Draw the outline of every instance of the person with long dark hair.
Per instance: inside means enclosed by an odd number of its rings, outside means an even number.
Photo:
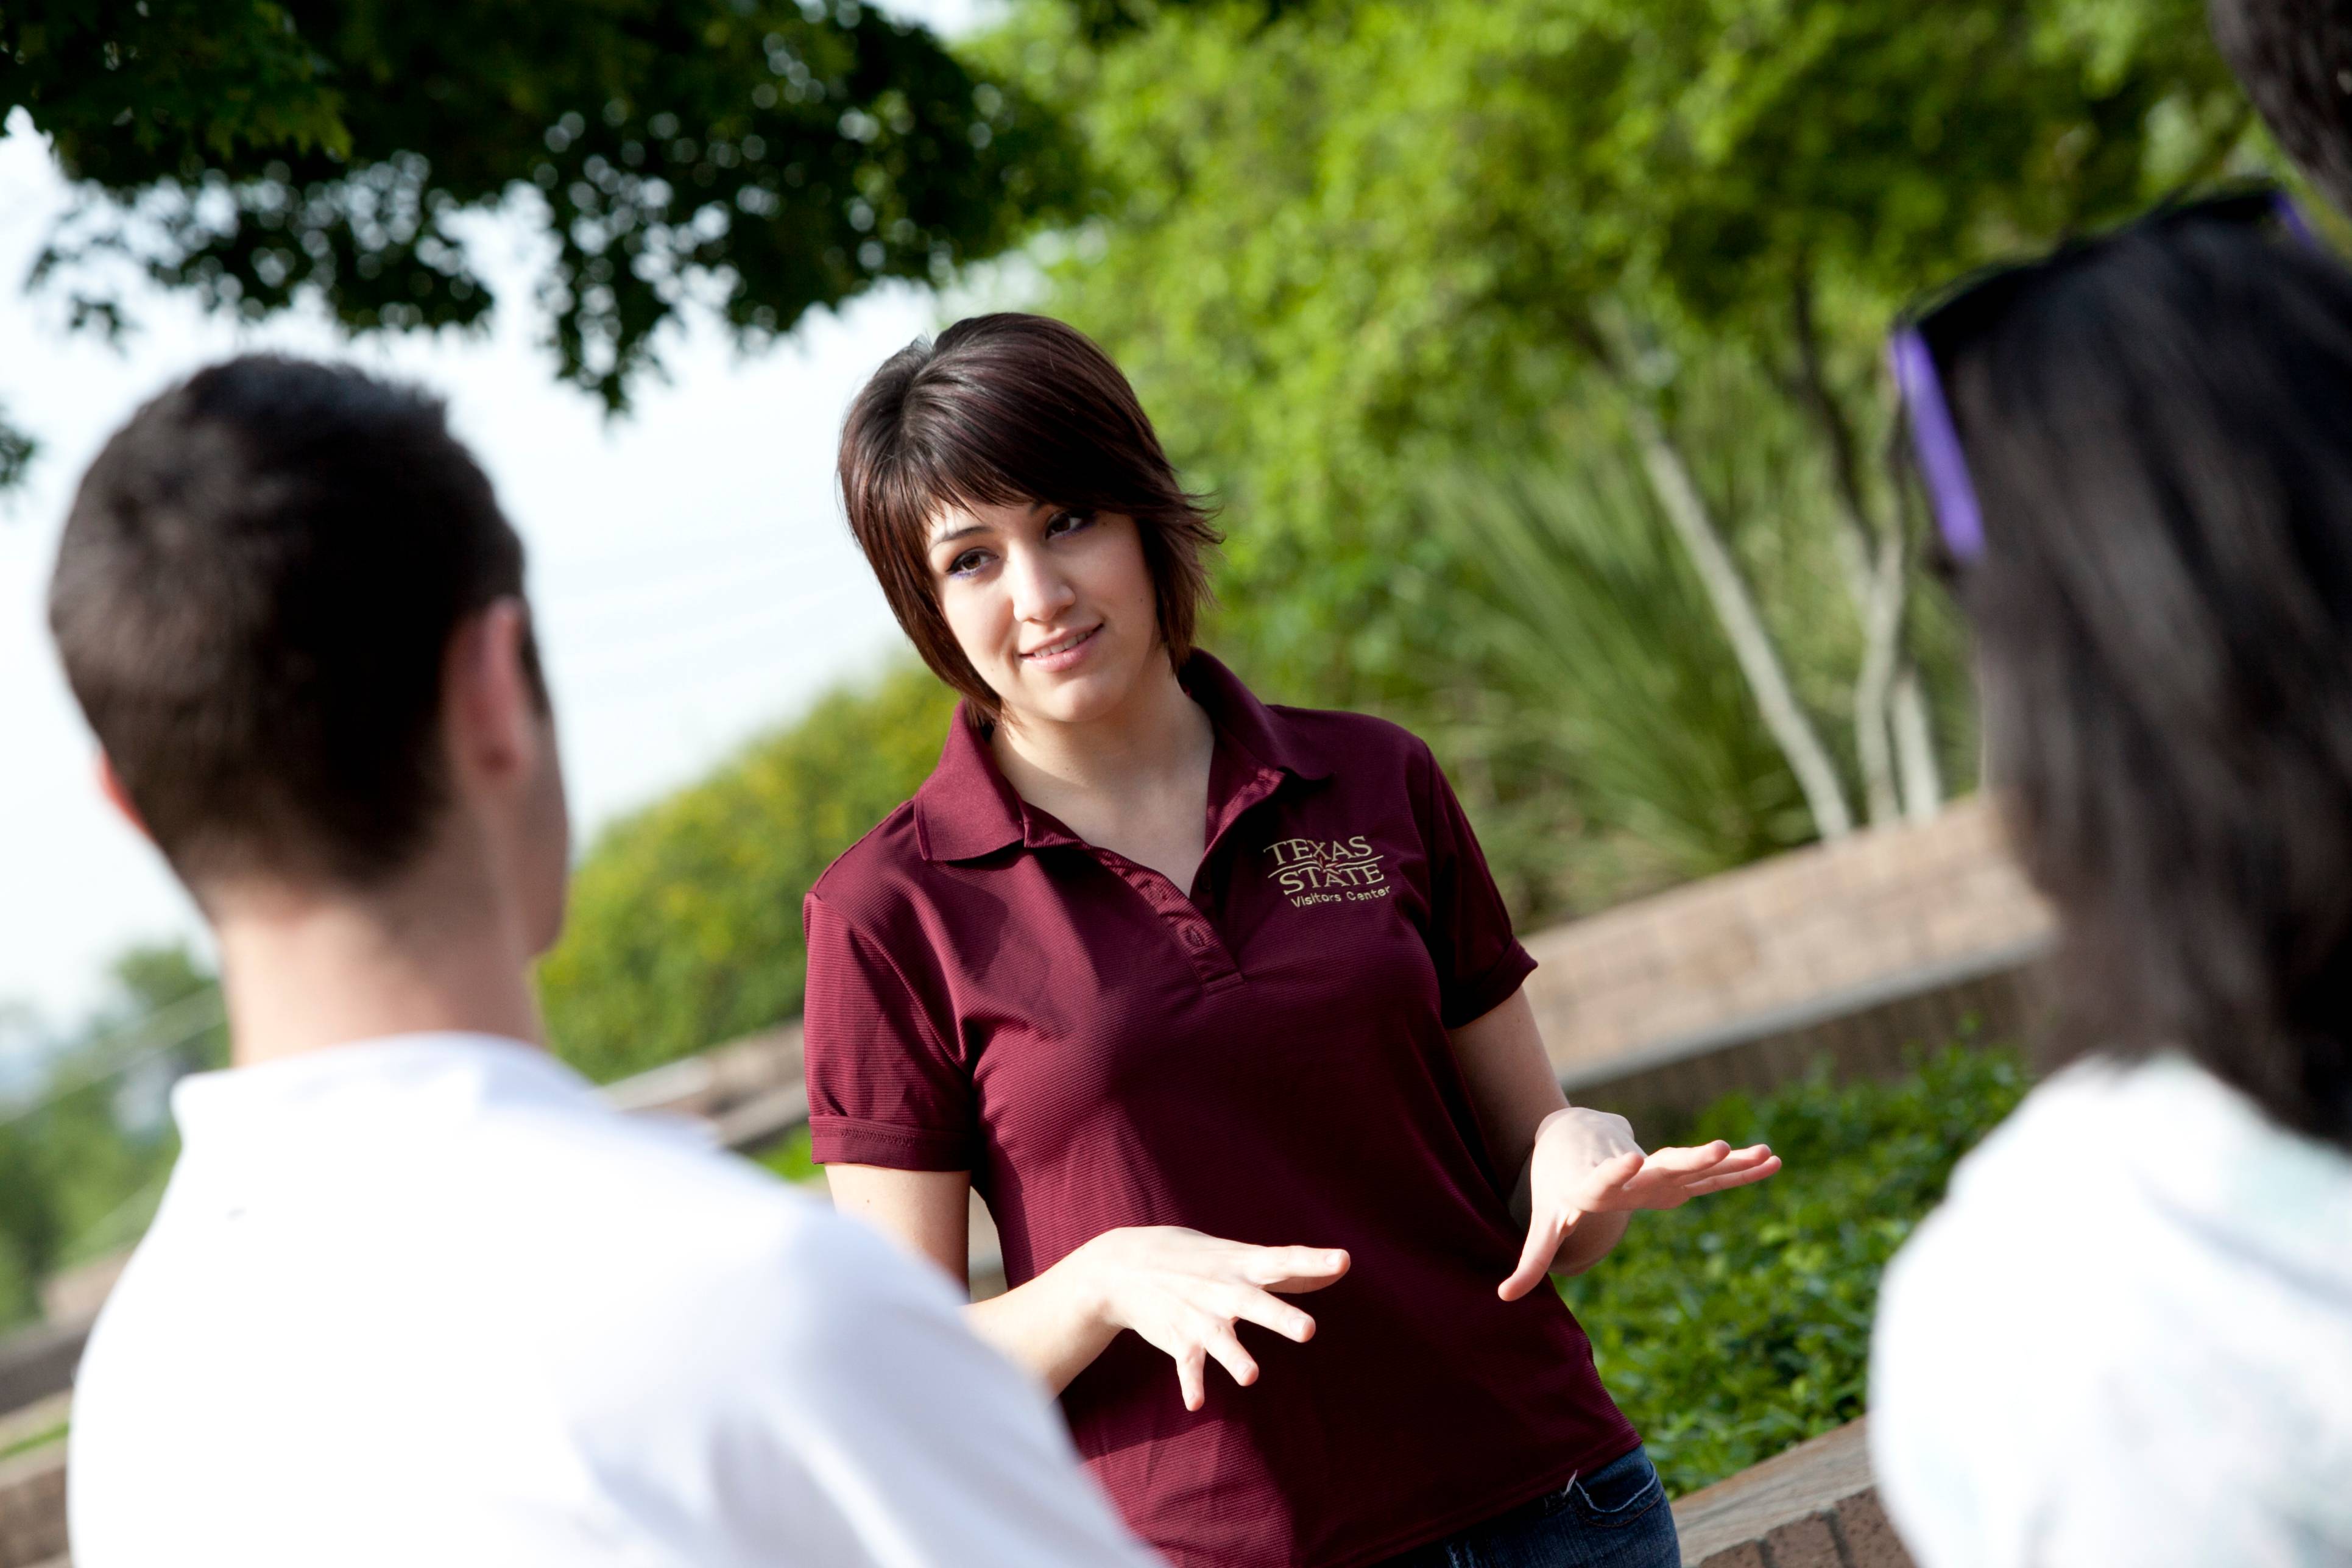
[[[2028,872],[2059,911],[2063,1013],[2049,1046],[2056,1073],[1958,1170],[1948,1201],[1896,1258],[1885,1281],[1873,1358],[1871,1438],[1884,1500],[1923,1568],[2352,1563],[2352,279],[2270,191],[2169,208],[2117,234],[1967,284],[1897,332],[1893,352],[1955,595],[1976,631],[1990,783]]]
[[[1080,1448],[1134,1529],[1181,1568],[1350,1568],[1370,1563],[1669,1568],[1680,1561],[1670,1510],[1638,1436],[1601,1388],[1585,1337],[1544,1276],[1591,1267],[1617,1241],[1631,1212],[1765,1178],[1779,1163],[1765,1147],[1641,1150],[1622,1119],[1566,1105],[1520,986],[1530,969],[1463,812],[1425,744],[1378,719],[1267,705],[1193,641],[1214,530],[1181,486],[1127,380],[1092,342],[1059,321],[1011,313],[968,320],[886,363],[849,412],[840,465],[849,521],[910,640],[962,700],[931,779],[826,873],[808,898],[807,1055],[814,1143],[838,1200],[963,1279],[969,1193],[982,1194],[1001,1232],[1009,1291],[970,1308],[975,1329],[1060,1392]]]

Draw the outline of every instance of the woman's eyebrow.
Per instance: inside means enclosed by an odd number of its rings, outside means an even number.
[[[960,529],[935,535],[929,542],[929,548],[975,534],[990,531],[982,525],[973,521]]]

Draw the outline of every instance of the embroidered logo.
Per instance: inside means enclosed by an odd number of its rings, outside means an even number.
[[[1275,864],[1267,874],[1295,907],[1385,899],[1391,891],[1382,868],[1383,857],[1373,850],[1363,836],[1339,840],[1293,838],[1276,841],[1265,850]]]

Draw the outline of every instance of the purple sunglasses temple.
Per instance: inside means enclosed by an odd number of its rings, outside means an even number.
[[[1906,413],[1916,456],[1929,494],[1931,510],[1945,543],[1954,558],[1965,562],[1980,557],[1984,545],[1981,514],[1958,435],[1951,422],[1930,349],[1916,326],[1905,325],[1893,333],[1888,345],[1888,363]]]
[[[1907,416],[1912,442],[1939,532],[1952,557],[1963,563],[1979,558],[1985,547],[1981,511],[1930,349],[1916,326],[1906,323],[1891,334],[1887,350],[1889,366]],[[2274,213],[2284,227],[2306,247],[2321,249],[2319,241],[2291,198],[2282,191],[2273,197]]]

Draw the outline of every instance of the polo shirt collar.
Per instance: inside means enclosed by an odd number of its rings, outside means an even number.
[[[1013,845],[1060,841],[1063,835],[1028,810],[998,767],[974,712],[965,703],[958,703],[940,763],[915,795],[918,841],[926,858],[936,863],[980,858]],[[1217,731],[1220,757],[1211,774],[1213,796],[1234,773],[1270,771],[1306,782],[1328,778],[1332,764],[1301,735],[1288,717],[1266,707],[1218,659],[1196,649],[1179,674],[1184,688],[1208,713]],[[1251,766],[1239,770],[1225,765],[1225,748],[1235,748]]]

